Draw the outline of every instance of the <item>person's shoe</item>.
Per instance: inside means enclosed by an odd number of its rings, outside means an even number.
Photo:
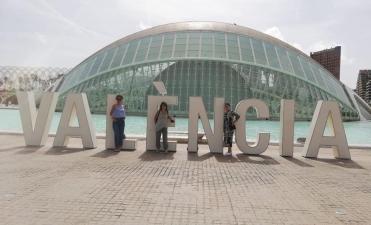
[[[167,153],[168,153],[168,149],[165,149],[164,152]]]
[[[232,155],[232,152],[229,152],[229,151],[224,154],[229,156]]]

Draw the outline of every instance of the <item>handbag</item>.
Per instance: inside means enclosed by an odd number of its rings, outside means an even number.
[[[227,122],[229,122],[229,126],[230,130],[235,130],[236,128],[236,127],[233,122],[233,117],[229,117],[229,121]]]

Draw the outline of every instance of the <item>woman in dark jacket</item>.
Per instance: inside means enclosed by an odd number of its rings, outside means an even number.
[[[234,131],[236,129],[235,126],[235,122],[241,117],[237,113],[231,110],[231,106],[230,103],[225,103],[224,106],[224,121],[223,125],[224,137],[224,146],[229,148],[227,153],[229,156],[232,152],[232,143]]]

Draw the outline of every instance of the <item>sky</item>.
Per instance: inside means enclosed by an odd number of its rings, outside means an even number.
[[[341,81],[351,88],[355,88],[359,69],[371,69],[371,1],[365,0],[237,0],[131,0],[22,0],[0,0],[0,66],[30,66],[73,67],[92,54],[112,42],[135,32],[158,25],[182,21],[214,21],[234,23],[261,31],[278,38],[301,50],[309,56],[310,52],[338,46],[342,46]]]

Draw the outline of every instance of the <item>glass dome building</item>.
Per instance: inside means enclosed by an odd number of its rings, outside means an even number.
[[[188,106],[189,96],[202,96],[207,110],[213,112],[213,97],[223,97],[234,106],[242,99],[255,98],[265,101],[269,106],[271,118],[279,118],[281,99],[294,99],[296,103],[296,119],[301,120],[311,119],[318,100],[333,100],[339,103],[344,120],[359,120],[361,116],[360,111],[368,112],[369,108],[362,108],[355,93],[338,81],[324,68],[305,54],[286,43],[275,38],[252,29],[232,24],[216,22],[182,22],[158,26],[129,35],[103,48],[87,58],[63,77],[56,89],[61,95],[58,107],[62,107],[66,94],[73,92],[77,93],[86,92],[92,112],[104,113],[106,109],[106,94],[119,94],[124,95],[128,113],[140,115],[147,113],[147,95],[159,95],[151,82],[160,80],[164,82],[168,95],[178,96],[180,105],[172,106],[171,111],[178,116],[188,116]]]

